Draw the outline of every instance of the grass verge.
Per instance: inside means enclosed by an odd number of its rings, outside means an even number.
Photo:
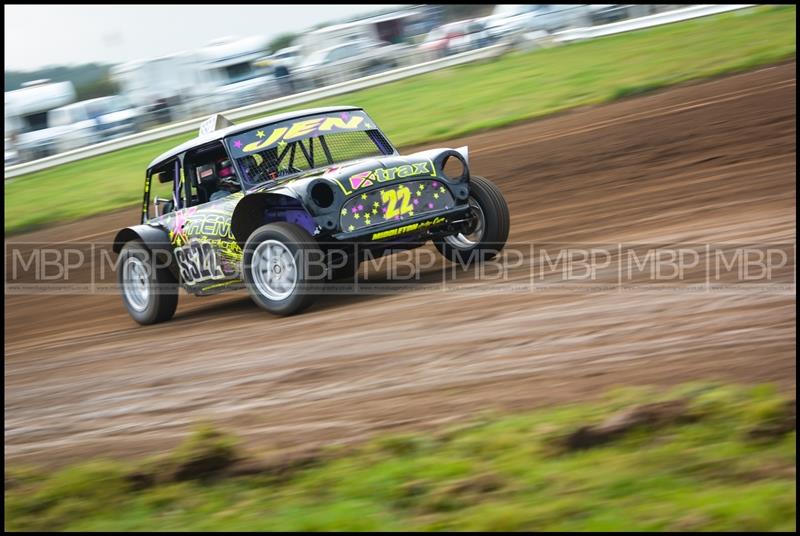
[[[510,54],[495,61],[456,67],[341,96],[321,100],[295,108],[346,103],[364,107],[399,147],[446,139],[558,112],[569,108],[605,102],[691,80],[744,70],[796,56],[796,6],[767,6],[532,52]],[[194,136],[187,134],[164,139],[23,176],[5,184],[5,233],[19,232],[57,222],[68,221],[134,204],[141,199],[144,168],[156,155]]]
[[[362,446],[330,449],[297,457],[267,459],[243,452],[230,438],[206,428],[173,453],[137,464],[96,461],[69,467],[52,474],[18,468],[6,471],[5,522],[6,530],[77,530],[96,531],[161,530],[279,530],[283,531],[362,530],[569,530],[592,531],[645,530],[796,530],[796,485],[795,404],[778,395],[770,386],[744,387],[688,384],[666,393],[645,389],[616,390],[593,404],[575,405],[511,416],[485,415],[468,423],[433,433],[381,436]]]

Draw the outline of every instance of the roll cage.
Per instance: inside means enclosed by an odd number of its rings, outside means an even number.
[[[198,139],[181,145],[165,153],[153,161],[147,170],[141,223],[169,212],[207,202],[214,189],[210,180],[204,184],[197,172],[199,164],[208,164],[223,155],[230,159],[241,189],[246,190],[264,182],[364,158],[398,153],[374,122],[362,109],[353,107],[309,109],[304,113],[279,115],[261,122],[250,122],[236,126],[220,116],[212,116],[212,125],[201,129]],[[149,214],[152,177],[157,177],[161,183],[172,182],[171,199],[154,199],[154,215]],[[158,209],[159,202],[163,204],[163,210]]]

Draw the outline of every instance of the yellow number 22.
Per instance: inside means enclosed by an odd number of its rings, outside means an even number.
[[[411,199],[411,191],[405,186],[401,186],[394,190],[384,190],[381,194],[381,200],[387,208],[383,219],[391,219],[399,215],[407,214],[413,210],[413,205],[410,203]],[[400,210],[397,209],[397,204],[400,200]]]

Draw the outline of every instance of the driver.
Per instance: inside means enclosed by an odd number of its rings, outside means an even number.
[[[247,157],[242,162],[242,167],[244,171],[246,182],[258,183],[267,180],[273,180],[288,173],[278,171],[278,155],[278,147],[273,147]]]
[[[211,194],[209,201],[214,201],[225,197],[240,190],[240,184],[234,172],[231,161],[227,159],[223,159],[217,162],[217,191]]]

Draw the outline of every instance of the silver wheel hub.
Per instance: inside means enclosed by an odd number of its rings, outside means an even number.
[[[138,312],[144,311],[147,307],[149,302],[150,290],[148,268],[146,264],[142,260],[137,257],[128,257],[125,261],[122,268],[123,272],[123,292],[130,307]]]
[[[471,232],[467,234],[461,233],[445,237],[443,240],[453,247],[459,249],[469,249],[479,244],[483,236],[485,225],[485,216],[478,202],[471,196],[468,202],[471,209],[472,215],[475,219],[474,226]]]
[[[282,300],[290,296],[297,285],[298,272],[296,262],[291,252],[283,243],[273,240],[267,240],[257,246],[253,254],[251,271],[254,283],[260,293],[269,299],[277,301]]]

